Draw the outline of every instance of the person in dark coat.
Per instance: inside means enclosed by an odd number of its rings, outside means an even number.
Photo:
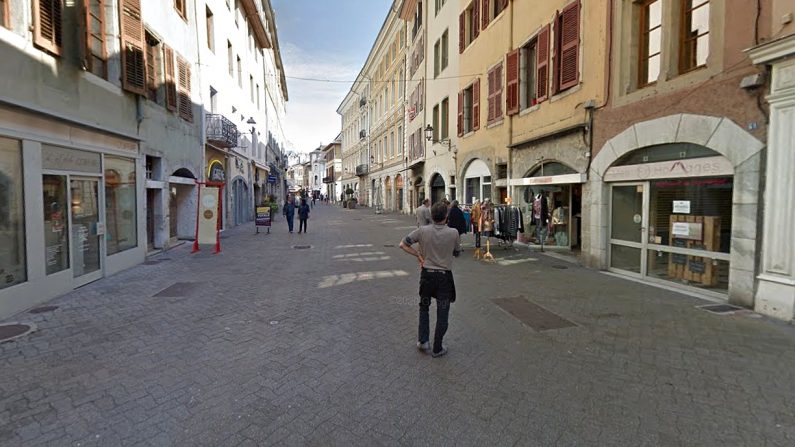
[[[447,225],[452,228],[456,229],[460,235],[466,233],[466,223],[463,212],[460,208],[457,200],[454,200],[450,206]]]
[[[283,215],[287,218],[288,229],[290,233],[293,233],[294,225],[295,206],[293,197],[289,197],[286,201],[283,211]]]
[[[307,222],[310,212],[310,207],[307,203],[307,199],[302,199],[301,204],[298,209],[299,223],[299,229],[298,233],[307,232]]]

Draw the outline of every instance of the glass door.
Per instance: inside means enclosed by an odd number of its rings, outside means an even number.
[[[617,184],[612,186],[611,191],[610,249],[610,269],[617,270],[636,276],[641,276],[645,274],[647,260],[645,255],[647,238],[645,237],[648,219],[647,195],[648,187],[646,183],[634,183],[630,184]]]
[[[70,182],[70,204],[72,260],[74,278],[77,287],[101,278],[102,272],[101,236],[104,232],[100,211],[99,183],[98,179],[71,177]]]

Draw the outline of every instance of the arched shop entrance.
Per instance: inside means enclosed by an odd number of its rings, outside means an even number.
[[[479,159],[475,159],[470,163],[465,172],[464,177],[464,181],[465,193],[464,200],[466,204],[471,204],[477,201],[482,201],[485,199],[492,199],[492,177],[489,169],[485,162]]]
[[[433,175],[430,182],[431,194],[431,202],[436,203],[443,200],[445,197],[445,185],[444,178],[438,173]]]
[[[615,272],[649,281],[697,289],[703,294],[725,299],[748,306],[752,306],[755,275],[756,225],[759,189],[759,163],[764,145],[728,119],[691,115],[676,115],[636,124],[609,141],[593,160],[592,169],[594,173],[588,186],[588,217],[591,227],[588,253],[597,254],[603,246],[605,267]],[[654,139],[644,143],[645,136],[654,134]]]
[[[562,163],[555,161],[546,161],[532,168],[520,179],[512,180],[511,184],[516,186],[514,192],[516,196],[514,203],[524,210],[530,210],[534,201],[543,195],[547,197],[549,211],[551,215],[544,245],[575,249],[580,246],[581,232],[582,184],[586,179],[585,175]],[[532,229],[527,233],[536,237],[532,242],[539,243],[538,236]]]
[[[403,177],[399,174],[395,176],[395,181],[396,195],[397,201],[396,206],[399,211],[402,211],[404,208],[404,186]]]

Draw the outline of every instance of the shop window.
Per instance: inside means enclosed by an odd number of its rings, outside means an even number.
[[[681,13],[681,28],[680,35],[679,62],[680,74],[706,65],[707,59],[709,55],[710,7],[709,0],[682,0]]]
[[[134,160],[109,156],[105,156],[105,197],[107,254],[112,255],[133,248],[137,246],[137,225],[136,172]]]
[[[639,149],[628,154],[617,161],[614,165],[629,165],[686,159],[719,156],[720,154],[706,147],[694,144],[683,143],[650,146]]]
[[[575,170],[561,163],[554,162],[544,163],[540,166],[532,171],[524,177],[537,177],[551,176],[573,174],[577,173]]]
[[[46,274],[50,275],[70,268],[68,212],[67,180],[66,176],[50,175],[43,175],[44,235],[45,246]]]
[[[20,143],[16,140],[0,138],[0,289],[7,288],[27,281],[25,234],[22,155]]]
[[[647,0],[638,5],[639,11],[639,33],[640,49],[638,65],[638,85],[641,87],[656,82],[659,77],[661,66],[662,36],[662,0]]]

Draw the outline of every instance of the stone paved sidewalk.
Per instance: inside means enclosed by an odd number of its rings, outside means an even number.
[[[187,244],[158,257],[162,262],[143,265],[89,285],[52,301],[59,309],[45,314],[19,314],[11,320],[36,322],[38,332],[0,346],[0,446],[73,445],[209,445],[539,445],[650,446],[654,445],[795,446],[795,328],[747,313],[719,316],[697,309],[698,299],[620,279],[523,249],[495,249],[497,264],[474,261],[469,252],[455,262],[459,298],[452,308],[447,357],[433,359],[416,351],[417,265],[396,246],[412,226],[412,218],[318,205],[313,211],[308,235],[287,234],[284,221],[277,221],[271,235],[256,234],[249,225],[225,233],[221,255],[204,252],[190,256]],[[522,297],[577,325],[538,333],[493,303],[493,298]]]

